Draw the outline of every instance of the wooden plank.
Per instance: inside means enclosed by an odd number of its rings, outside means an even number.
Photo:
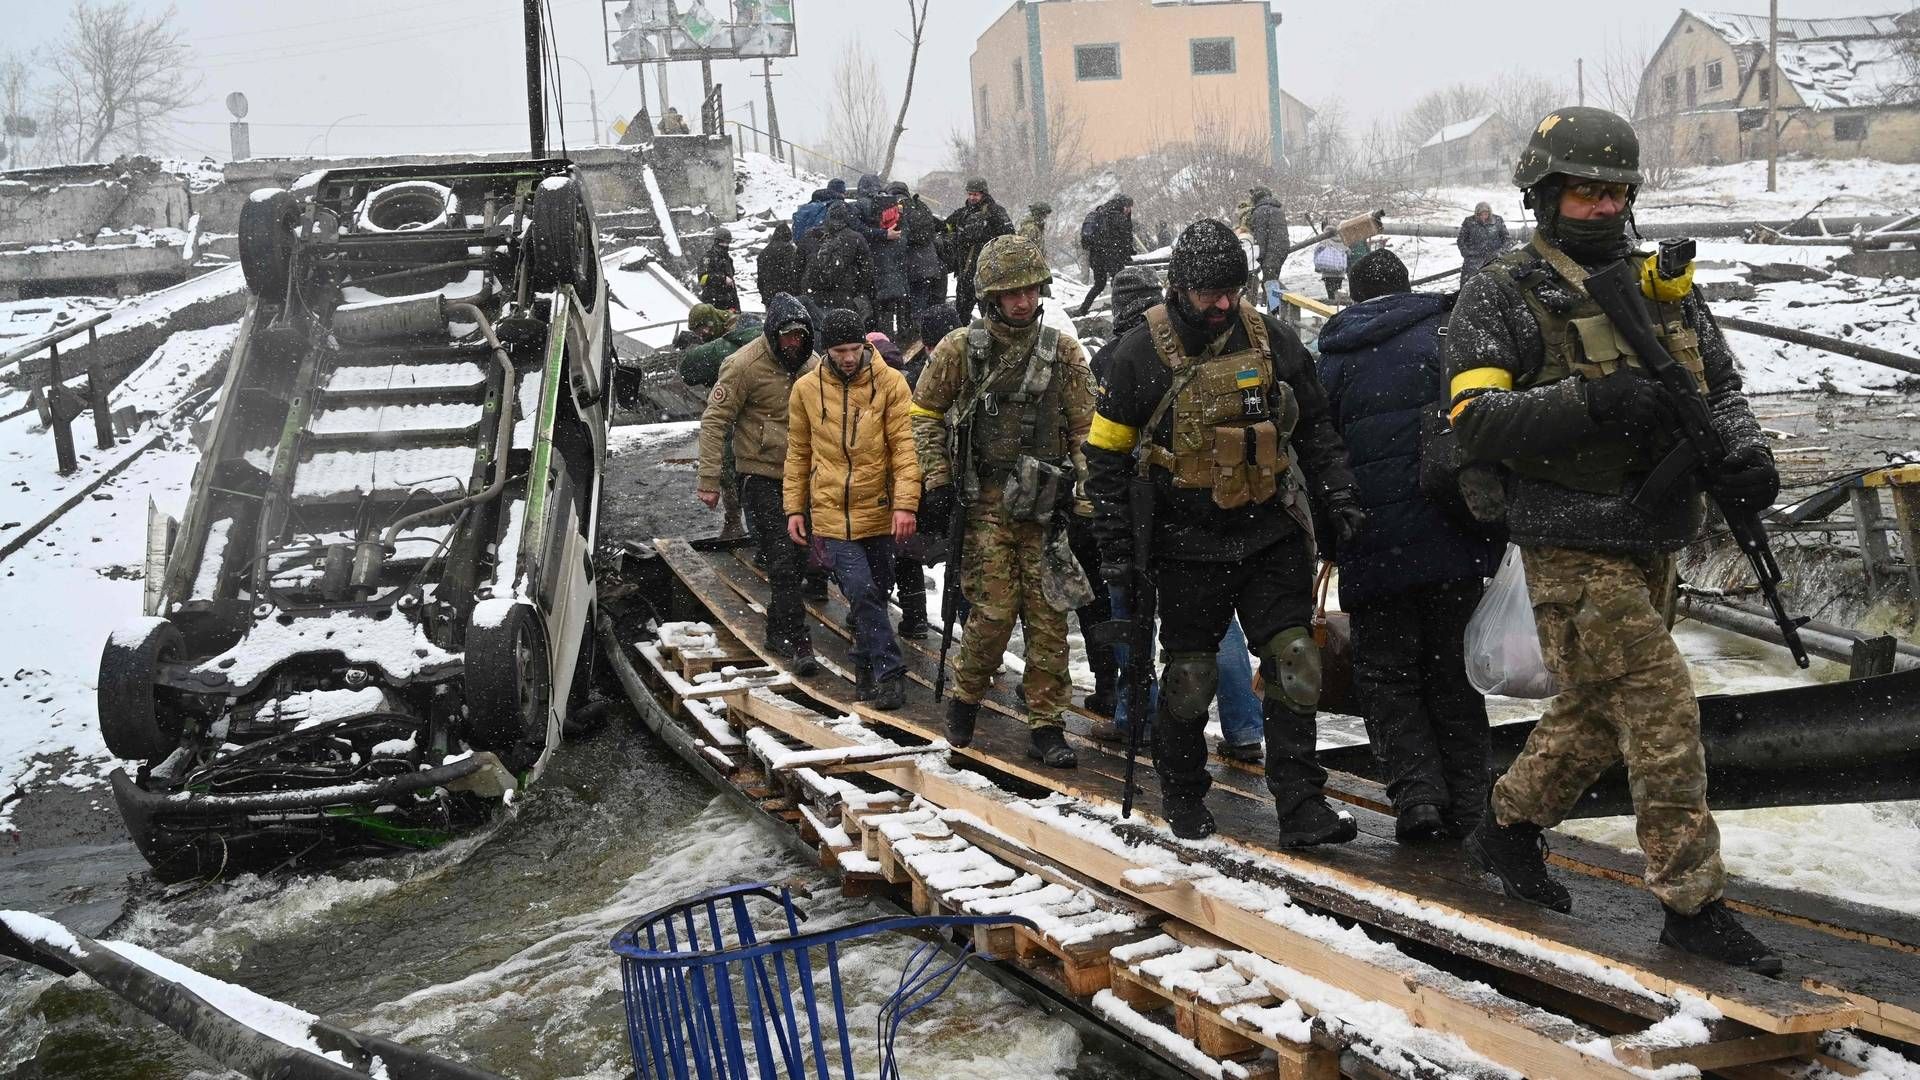
[[[1239,798],[1214,802],[1222,839],[1250,853],[1273,872],[1276,884],[1307,903],[1552,983],[1567,985],[1659,1019],[1672,1009],[1668,996],[1681,989],[1708,1000],[1726,1015],[1764,1031],[1816,1031],[1848,1026],[1860,1019],[1860,1009],[1812,992],[1659,947],[1650,926],[1654,904],[1643,894],[1627,895],[1605,882],[1583,879],[1588,889],[1601,889],[1575,919],[1503,899],[1448,850],[1425,851],[1378,840],[1304,853],[1265,846],[1258,838],[1272,829],[1270,811]],[[1082,750],[1083,768],[1069,772],[1042,769],[1025,761],[1023,739],[983,712],[974,744],[960,753],[1021,779],[1097,805],[1118,806],[1119,783],[1099,767],[1087,767],[1106,751],[1093,746]],[[830,705],[929,739],[940,735],[943,721],[929,702],[910,702],[901,710],[882,714],[858,704],[830,677],[798,681]],[[661,552],[689,585],[718,604],[717,616],[746,598],[758,582],[733,582],[688,548],[669,545]],[[1637,982],[1646,992],[1636,994],[1582,973],[1593,964]],[[1158,798],[1143,790],[1136,802],[1142,816],[1157,825]],[[835,642],[819,642],[820,652],[831,653]],[[1108,754],[1112,773],[1125,765]],[[737,585],[749,591],[724,596]]]
[[[1534,1076],[1565,1078],[1603,1077],[1624,1080],[1634,1074],[1573,1049],[1570,1043],[1598,1038],[1593,1032],[1556,1016],[1486,992],[1427,965],[1403,958],[1387,966],[1374,957],[1345,954],[1303,933],[1185,886],[1135,897],[1172,916],[1207,925],[1233,944],[1337,987],[1396,1006],[1432,1029],[1455,1034],[1477,1051]],[[1107,881],[1119,883],[1134,864],[1072,830],[1048,824],[1019,805],[922,767],[897,774],[902,786],[937,805],[963,810],[1046,858],[1083,869]],[[778,718],[779,705],[751,697],[746,704],[771,725],[785,725],[803,739],[810,728],[828,743],[838,737],[796,712]]]
[[[1658,1069],[1677,1064],[1691,1065],[1704,1071],[1730,1066],[1745,1065],[1809,1055],[1818,1049],[1820,1035],[1816,1033],[1794,1033],[1790,1034],[1758,1034],[1748,1037],[1677,1046],[1653,1044],[1631,1037],[1614,1040],[1614,1052],[1626,1063],[1638,1068]]]

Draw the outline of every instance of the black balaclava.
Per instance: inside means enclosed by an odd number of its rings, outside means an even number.
[[[1629,234],[1632,203],[1638,188],[1630,189],[1628,206],[1622,213],[1606,219],[1579,220],[1562,217],[1559,212],[1560,197],[1567,177],[1555,173],[1528,190],[1528,202],[1543,233],[1571,258],[1584,265],[1595,265],[1626,256],[1633,249]]]

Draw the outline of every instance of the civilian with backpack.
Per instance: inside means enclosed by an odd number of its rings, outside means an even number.
[[[1075,316],[1085,316],[1098,296],[1107,286],[1112,276],[1131,262],[1136,246],[1132,225],[1133,199],[1120,193],[1096,207],[1083,221],[1080,236],[1081,246],[1085,249],[1094,280]]]

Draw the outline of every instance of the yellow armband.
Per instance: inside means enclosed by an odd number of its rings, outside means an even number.
[[[1474,398],[1476,391],[1501,390],[1511,390],[1513,386],[1512,373],[1502,368],[1489,366],[1466,370],[1455,376],[1450,383],[1450,399],[1456,401],[1449,412],[1449,423],[1455,422],[1460,414]],[[1462,394],[1470,395],[1462,400]]]
[[[1100,449],[1120,453],[1130,453],[1135,450],[1140,429],[1115,422],[1096,412],[1093,417],[1087,439],[1088,444]]]

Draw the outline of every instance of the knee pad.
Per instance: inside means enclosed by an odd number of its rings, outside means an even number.
[[[1281,631],[1262,646],[1259,653],[1265,686],[1265,697],[1268,702],[1278,704],[1297,714],[1312,715],[1316,712],[1322,684],[1321,660],[1319,650],[1306,627],[1296,626]]]
[[[1169,718],[1184,719],[1206,716],[1218,684],[1218,669],[1216,653],[1168,653],[1161,686],[1161,700]]]

